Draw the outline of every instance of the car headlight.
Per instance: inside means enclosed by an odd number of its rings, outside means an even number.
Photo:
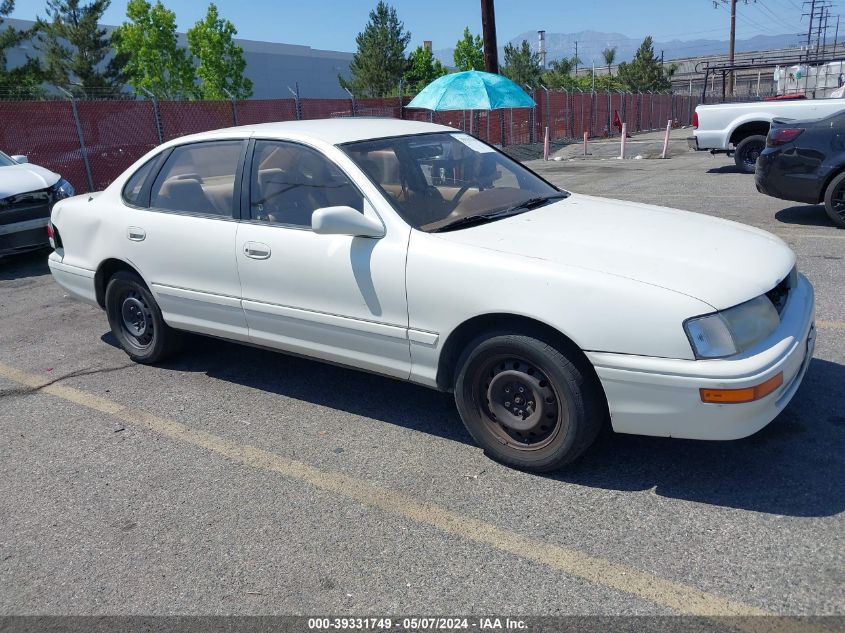
[[[54,186],[55,197],[57,201],[58,200],[74,196],[75,194],[75,190],[71,184],[66,180],[64,178],[60,178]]]
[[[688,319],[684,324],[684,328],[697,358],[720,358],[740,353],[752,347],[770,335],[778,326],[780,322],[779,314],[768,297],[762,295],[754,299],[734,307],[712,314]]]

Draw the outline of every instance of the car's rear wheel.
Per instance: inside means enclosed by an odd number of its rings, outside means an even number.
[[[111,329],[121,346],[131,359],[140,363],[149,364],[161,361],[178,349],[180,340],[179,333],[170,328],[163,320],[159,306],[141,279],[136,274],[126,271],[118,271],[110,279],[107,285],[105,296],[105,307]]]
[[[544,341],[524,335],[492,334],[476,339],[467,349],[459,362],[455,388],[455,398],[460,415],[469,432],[490,457],[507,465],[526,470],[540,472],[555,470],[577,458],[592,443],[606,418],[606,402],[596,378],[584,359],[573,353],[566,354]]]
[[[752,174],[755,173],[757,159],[765,147],[766,141],[766,136],[762,135],[753,135],[745,138],[737,145],[734,154],[735,163],[741,172]]]
[[[825,192],[824,203],[826,213],[837,226],[841,228],[845,228],[845,171],[835,177],[829,184]]]

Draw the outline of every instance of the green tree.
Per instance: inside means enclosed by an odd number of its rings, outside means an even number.
[[[407,91],[413,93],[417,92],[436,79],[448,73],[440,61],[435,58],[429,49],[422,47],[418,47],[411,54],[408,60],[407,68],[404,74],[403,79]]]
[[[454,63],[458,71],[470,71],[472,70],[483,71],[485,68],[483,48],[483,42],[481,36],[476,34],[474,38],[468,27],[465,27],[462,38],[456,43],[453,55]]]
[[[119,93],[123,85],[122,67],[125,60],[118,56],[112,57],[110,61],[106,61],[112,53],[111,45],[105,29],[100,28],[99,21],[110,4],[110,0],[92,0],[86,3],[81,0],[47,0],[47,19],[37,18],[36,25],[38,40],[35,47],[44,53],[45,69],[45,79],[59,86],[72,86],[72,91],[80,89],[86,94]]]
[[[631,63],[622,62],[618,67],[618,76],[627,90],[636,91],[655,91],[668,90],[671,85],[664,72],[659,59],[654,54],[652,37],[648,35],[638,49]]]
[[[252,96],[252,81],[243,75],[246,65],[242,48],[234,42],[233,38],[238,32],[230,21],[220,17],[216,4],[212,3],[208,6],[207,15],[186,32],[190,52],[197,60],[196,74],[202,81],[198,89],[199,95],[202,99],[219,100],[231,98],[242,99]]]
[[[616,58],[617,47],[611,47],[613,48],[608,47],[602,51],[602,55],[607,66],[608,72],[608,76],[612,76],[611,68]]]
[[[146,0],[130,0],[127,6],[127,20],[113,32],[113,44],[118,53],[126,56],[126,63],[123,69],[129,83],[139,92],[147,91],[160,99],[178,99],[195,95],[194,68],[185,50],[177,46],[175,13],[165,8],[159,0],[153,6]]]
[[[366,96],[379,97],[391,94],[395,89],[406,68],[405,51],[412,35],[404,29],[404,25],[398,18],[395,8],[379,0],[376,8],[369,13],[369,20],[364,29],[356,36],[357,49],[350,65],[351,80],[347,80],[340,76],[338,78],[341,86],[349,90],[357,96]]]
[[[522,88],[529,87],[536,90],[542,83],[542,70],[540,66],[540,57],[538,53],[532,52],[528,40],[523,40],[520,46],[516,47],[509,43],[504,47],[504,63],[502,73]]]
[[[40,96],[43,92],[40,87],[42,80],[42,72],[38,60],[29,58],[25,64],[13,69],[8,69],[6,50],[32,37],[33,31],[19,30],[9,26],[3,28],[4,18],[10,14],[14,8],[14,0],[0,0],[0,97],[15,99],[25,99]]]
[[[557,90],[562,89],[570,89],[574,87],[575,81],[572,75],[575,64],[575,57],[570,58],[565,58],[554,60],[549,63],[549,69],[543,73],[543,84],[549,88]]]

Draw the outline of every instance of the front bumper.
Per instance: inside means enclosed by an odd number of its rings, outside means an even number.
[[[799,284],[792,291],[782,313],[780,326],[765,342],[750,352],[728,359],[700,360],[667,359],[596,352],[587,353],[594,366],[607,396],[613,428],[616,432],[706,440],[723,440],[738,439],[753,434],[768,424],[784,409],[796,392],[812,359],[815,341],[813,288],[803,275],[799,275]],[[701,402],[700,389],[739,389],[759,385],[779,373],[783,371],[783,384],[771,394],[753,402],[738,404],[715,404]]]
[[[49,243],[46,228],[49,218],[35,218],[35,219],[12,223],[0,224],[0,255],[7,255],[47,247]]]

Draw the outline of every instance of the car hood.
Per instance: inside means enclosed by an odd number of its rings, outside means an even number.
[[[59,175],[43,167],[32,164],[16,164],[18,165],[4,166],[0,167],[0,199],[14,195],[46,188],[53,185],[60,179]]]
[[[770,290],[787,275],[796,262],[793,252],[781,239],[764,231],[745,225],[700,214],[657,206],[573,194],[566,199],[522,214],[469,228],[436,234],[449,241],[547,261],[551,263],[606,273],[661,287],[699,299],[720,310],[742,303]]]

